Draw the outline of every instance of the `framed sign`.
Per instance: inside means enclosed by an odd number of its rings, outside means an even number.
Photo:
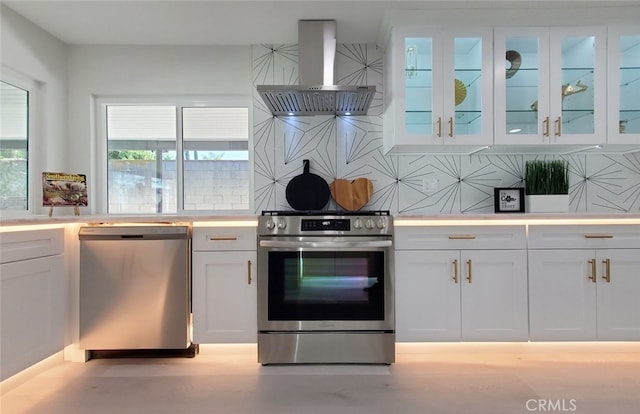
[[[52,216],[54,207],[74,207],[75,216],[80,214],[79,207],[84,207],[88,206],[88,199],[86,175],[81,174],[58,172],[42,172],[42,183],[43,191],[42,206],[50,206],[49,216]]]
[[[525,209],[525,188],[494,188],[494,205],[495,213],[524,213]]]

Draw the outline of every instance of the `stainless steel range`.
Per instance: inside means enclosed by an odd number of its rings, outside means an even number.
[[[388,211],[346,212],[323,211],[319,212],[298,212],[264,211],[259,219],[258,242],[258,357],[261,364],[312,363],[380,363],[389,364],[395,362],[395,343],[393,255],[393,223]]]

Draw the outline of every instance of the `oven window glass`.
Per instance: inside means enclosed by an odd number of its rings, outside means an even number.
[[[269,320],[384,320],[384,251],[342,252],[317,252],[299,251],[295,252],[269,252]]]

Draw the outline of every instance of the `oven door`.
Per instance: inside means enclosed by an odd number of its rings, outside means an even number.
[[[264,237],[259,240],[258,257],[258,330],[263,331],[390,331],[394,329],[392,237]]]

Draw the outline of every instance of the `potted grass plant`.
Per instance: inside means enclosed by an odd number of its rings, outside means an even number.
[[[569,169],[568,162],[563,160],[532,160],[525,163],[525,212],[536,213],[568,212],[569,208]]]

